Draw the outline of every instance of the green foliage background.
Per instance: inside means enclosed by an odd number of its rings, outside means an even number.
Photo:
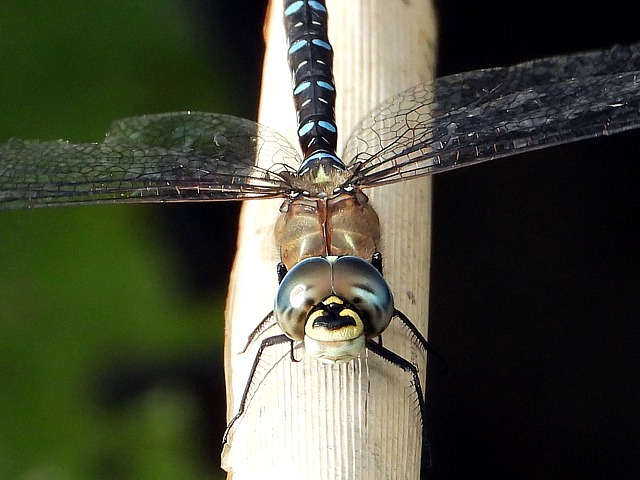
[[[148,225],[148,206],[86,206],[69,208],[0,212],[0,479],[104,479],[132,478],[177,479],[212,478],[211,466],[204,465],[192,434],[196,413],[196,400],[170,385],[147,392],[142,400],[126,410],[104,410],[95,400],[95,377],[122,357],[169,363],[196,353],[211,359],[212,364],[221,356],[223,295],[193,304],[182,296],[169,270],[171,261],[161,249]],[[0,15],[0,142],[12,137],[47,140],[62,138],[76,142],[99,141],[114,118],[173,110],[194,110],[236,113],[231,86],[233,59],[214,62],[210,43],[204,42],[205,28],[186,3],[169,0],[89,0],[6,1]]]

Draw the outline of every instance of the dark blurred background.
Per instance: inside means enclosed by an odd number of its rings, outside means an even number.
[[[449,375],[429,375],[429,422],[435,455],[435,479],[637,478],[639,367],[638,201],[640,134],[631,133],[498,161],[438,176],[435,181],[430,340],[448,358]],[[219,442],[225,414],[222,369],[222,336],[224,296],[235,245],[237,205],[101,206],[0,213],[0,478],[209,478],[219,470]],[[11,137],[99,141],[111,120],[130,115],[186,109],[221,112],[255,119],[262,53],[262,22],[266,2],[249,0],[71,1],[5,1],[0,19],[1,98],[0,141]],[[440,74],[514,63],[541,56],[599,48],[640,40],[635,18],[621,1],[593,7],[573,0],[537,3],[440,1]]]
[[[225,423],[225,395],[222,362],[223,311],[227,284],[234,253],[239,204],[164,206],[98,206],[1,212],[0,223],[0,479],[36,478],[67,479],[167,479],[222,478],[219,462],[222,430]],[[0,142],[12,137],[99,142],[113,119],[148,113],[185,110],[220,112],[255,119],[263,51],[261,32],[266,3],[253,1],[213,2],[191,0],[39,1],[4,1],[0,18],[0,93]]]
[[[512,479],[639,478],[640,464],[636,453],[640,447],[638,401],[640,397],[640,286],[638,246],[640,238],[640,136],[638,132],[538,152],[438,176],[434,182],[433,254],[430,328],[429,339],[444,352],[452,369],[448,377],[429,376],[430,411],[438,478]],[[565,0],[528,3],[439,1],[441,33],[439,74],[517,63],[533,58],[640,41],[640,31],[630,18],[626,2],[612,1],[597,6]]]

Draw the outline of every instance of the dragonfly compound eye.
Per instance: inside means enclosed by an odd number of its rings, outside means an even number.
[[[362,319],[366,338],[371,338],[380,335],[388,326],[394,311],[394,300],[389,286],[386,281],[374,266],[369,262],[355,256],[343,256],[337,258],[333,264],[333,287],[335,294],[353,306],[359,313]]]
[[[358,356],[364,349],[366,339],[377,336],[387,327],[393,313],[393,298],[387,283],[380,274],[369,262],[354,256],[334,257],[336,256],[309,258],[295,265],[282,281],[276,299],[274,311],[279,325],[286,335],[295,340],[304,340],[306,350],[309,355],[328,363],[336,363],[348,361]]]
[[[313,308],[332,293],[331,281],[332,273],[331,265],[327,259],[322,257],[312,257],[297,263],[285,276],[279,286],[275,301],[274,311],[275,317],[280,327],[287,336],[294,340],[303,340],[305,333],[305,324],[308,316]]]

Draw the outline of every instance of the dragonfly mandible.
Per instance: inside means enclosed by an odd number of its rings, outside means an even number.
[[[388,101],[367,116],[352,135],[343,154],[344,166],[338,164],[334,145],[315,157],[318,163],[305,163],[317,151],[312,151],[305,160],[279,134],[246,120],[216,114],[182,113],[140,117],[116,122],[103,143],[76,145],[63,142],[37,142],[13,140],[0,147],[0,207],[19,208],[72,204],[157,202],[285,197],[292,206],[297,199],[327,205],[339,198],[369,210],[360,190],[547,146],[638,127],[637,45],[587,54],[539,60],[509,68],[489,70],[451,76],[409,90]],[[282,261],[290,271],[302,260],[337,256],[347,253],[366,260],[357,265],[369,265],[375,254],[375,240],[363,252],[346,252],[327,240],[327,232],[320,232],[321,249],[301,252],[294,239],[292,260],[285,251]],[[273,158],[272,168],[256,167],[254,159],[257,153]],[[337,268],[333,259],[320,261],[324,268]],[[312,2],[288,2],[289,8],[298,3],[313,10]],[[310,138],[321,139],[328,134],[316,132]],[[334,180],[318,182],[324,175]],[[319,122],[304,135],[322,126]],[[324,228],[328,221],[315,221]]]

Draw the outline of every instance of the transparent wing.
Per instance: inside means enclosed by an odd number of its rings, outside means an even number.
[[[219,114],[179,112],[129,118],[114,122],[103,143],[73,144],[64,141],[48,142],[12,140],[0,146],[0,209],[92,203],[118,203],[191,201],[196,200],[234,200],[283,196],[291,189],[288,178],[300,161],[298,153],[284,138],[272,130],[246,119]],[[266,161],[257,167],[258,159]]]
[[[396,182],[403,179],[436,173],[509,155],[592,137],[611,134],[640,126],[640,43],[627,47],[617,46],[608,50],[539,59],[510,67],[479,70],[440,78],[430,83],[419,85],[387,100],[365,117],[348,139],[343,156],[353,173],[350,183],[364,187]]]

